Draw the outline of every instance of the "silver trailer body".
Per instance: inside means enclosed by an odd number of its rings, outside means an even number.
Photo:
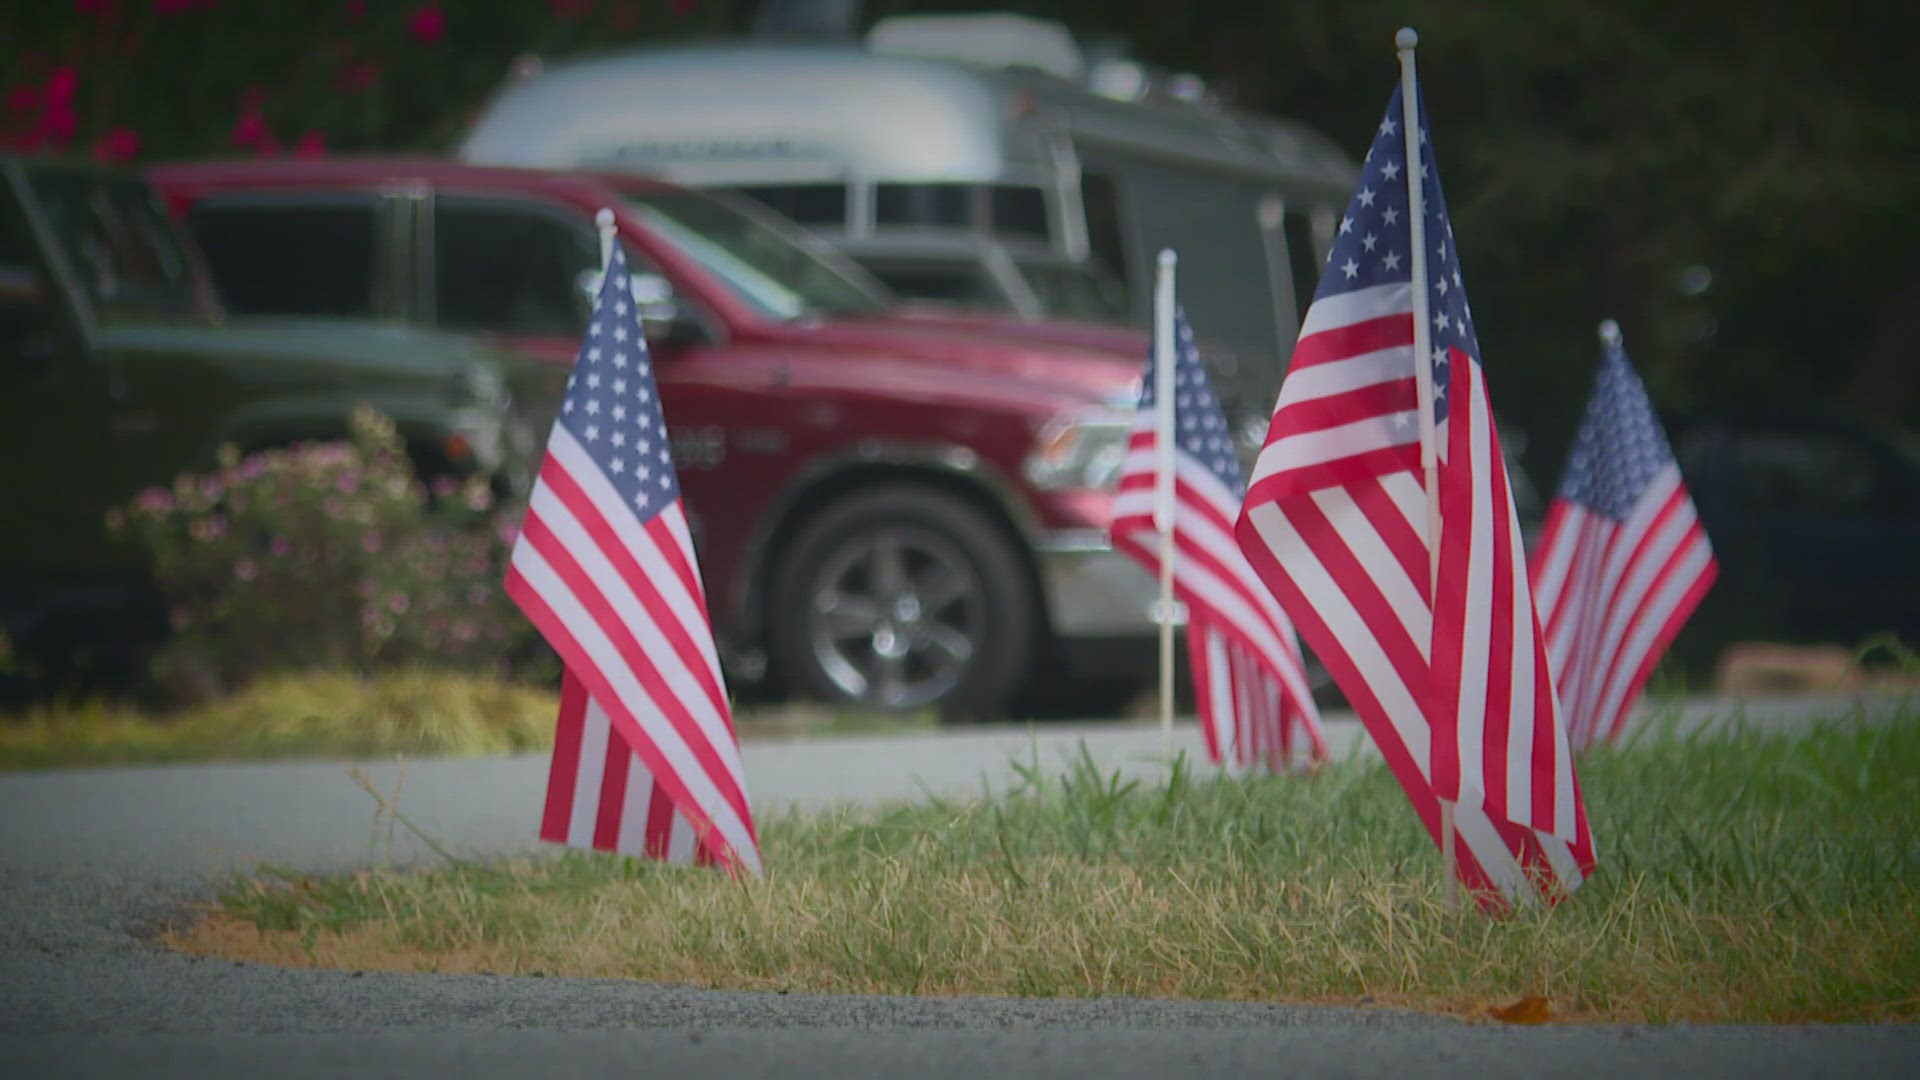
[[[1115,100],[1058,74],[875,51],[857,44],[760,42],[637,50],[558,64],[498,92],[470,130],[458,154],[474,163],[618,169],[657,174],[690,186],[733,189],[755,197],[835,244],[906,296],[983,301],[1029,317],[1068,316],[1150,322],[1154,259],[1161,247],[1179,252],[1179,292],[1224,402],[1257,443],[1357,167],[1328,140],[1305,126],[1197,105]]]

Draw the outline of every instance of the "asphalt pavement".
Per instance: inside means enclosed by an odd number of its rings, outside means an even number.
[[[459,855],[496,855],[531,850],[546,761],[534,756],[501,759],[290,763],[57,771],[0,778],[0,1076],[408,1076],[460,1071],[473,1079],[534,1075],[781,1076],[1053,1076],[1428,1075],[1839,1076],[1920,1074],[1920,1027],[1553,1026],[1519,1029],[1391,1011],[1245,1002],[885,997],[704,991],[626,981],[303,971],[173,955],[152,944],[158,927],[184,916],[222,875],[268,862],[319,871],[432,857],[407,831],[376,828],[375,802],[348,772],[356,767],[425,831]],[[1171,751],[1200,756],[1198,730],[1182,722],[1169,738],[1153,723],[981,728],[815,741],[750,743],[742,750],[749,789],[759,812],[998,792],[1013,782],[1014,760],[1059,773],[1084,751],[1102,768],[1149,778],[1164,774]],[[1879,698],[1690,703],[1659,721],[1688,731],[1739,720],[1780,731],[1851,711],[1875,722],[1896,714],[1897,702]],[[1336,718],[1328,725],[1336,754],[1371,752],[1355,721]]]

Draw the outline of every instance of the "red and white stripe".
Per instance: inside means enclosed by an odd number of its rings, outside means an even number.
[[[1323,297],[1310,308],[1235,530],[1251,566],[1291,616],[1302,637],[1341,686],[1435,842],[1441,843],[1439,803],[1432,779],[1433,751],[1428,709],[1437,691],[1430,660],[1435,626],[1430,594],[1429,503],[1420,472],[1410,283],[1400,282]],[[1550,895],[1577,887],[1594,864],[1583,808],[1575,797],[1573,842],[1492,817],[1478,803],[1462,803],[1454,812],[1458,874],[1469,889],[1515,898],[1534,895],[1529,880]]]
[[[1324,734],[1291,622],[1249,565],[1232,534],[1238,507],[1236,494],[1202,463],[1177,445],[1174,456],[1175,504],[1173,578],[1176,598],[1188,607],[1187,640],[1198,708],[1209,753],[1213,761],[1246,767],[1258,762],[1284,767],[1290,763],[1296,727],[1304,733],[1313,762],[1325,758]],[[1158,441],[1152,412],[1137,414],[1114,506],[1112,543],[1156,575],[1160,572],[1160,538],[1153,519]]]
[[[1439,465],[1440,556],[1437,565],[1432,663],[1435,699],[1429,712],[1434,731],[1432,775],[1437,796],[1459,803],[1484,805],[1491,818],[1515,822],[1566,841],[1575,840],[1578,794],[1572,759],[1528,581],[1524,547],[1482,373],[1473,359],[1455,350],[1448,365],[1450,406],[1446,426],[1447,449]]]
[[[605,715],[612,735],[603,753],[616,756],[621,742],[706,843],[718,863],[758,871],[759,855],[733,727],[685,517],[678,502],[642,520],[631,511],[563,424],[556,426],[508,569],[507,591],[559,654],[567,670]]]
[[[563,673],[561,705],[539,838],[566,845],[657,859],[671,864],[715,863],[712,848],[704,844],[690,819],[677,810],[668,790],[654,781],[644,762],[614,728],[605,710],[592,701],[583,684],[569,671]]]
[[[1676,464],[1670,463],[1655,476],[1624,521],[1617,521],[1568,499],[1554,500],[1530,568],[1535,597],[1543,616],[1545,639],[1572,746],[1582,750],[1598,739],[1615,740],[1657,661],[1717,576],[1718,565]]]

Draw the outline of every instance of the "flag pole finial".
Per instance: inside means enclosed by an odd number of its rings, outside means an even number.
[[[617,229],[613,212],[610,208],[602,207],[595,213],[595,221],[600,241],[600,260],[603,268],[607,267],[610,263],[614,241]]]
[[[1404,52],[1413,50],[1418,45],[1418,34],[1412,27],[1402,27],[1395,35],[1396,50]]]
[[[1169,269],[1173,268],[1177,261],[1177,254],[1171,249],[1164,249],[1159,252],[1158,259],[1159,266]]]
[[[1598,333],[1603,344],[1610,348],[1618,348],[1622,343],[1622,335],[1618,322],[1612,319],[1605,319],[1599,324]]]

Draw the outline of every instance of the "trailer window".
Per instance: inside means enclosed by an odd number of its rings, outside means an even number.
[[[956,183],[882,183],[875,185],[875,220],[879,226],[909,226],[964,229],[973,223],[969,205],[972,185]]]
[[[1044,194],[1040,188],[1023,185],[993,185],[990,190],[991,229],[997,233],[1024,236],[1044,241],[1051,238]]]
[[[848,191],[844,184],[787,184],[783,185],[751,185],[731,189],[739,194],[757,201],[792,221],[805,226],[844,226],[846,222]]]

